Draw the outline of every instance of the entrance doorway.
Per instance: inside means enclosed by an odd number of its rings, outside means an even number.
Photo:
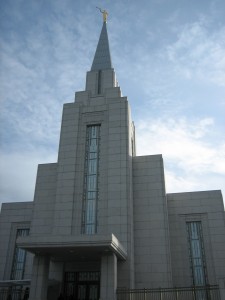
[[[65,274],[64,289],[64,294],[65,300],[98,300],[100,296],[100,272],[66,272]]]

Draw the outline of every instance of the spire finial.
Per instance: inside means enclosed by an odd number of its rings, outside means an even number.
[[[107,22],[108,12],[106,10],[102,10],[101,8],[97,7],[95,8],[99,9],[100,13],[101,12],[103,16],[103,22],[107,23],[105,22]]]

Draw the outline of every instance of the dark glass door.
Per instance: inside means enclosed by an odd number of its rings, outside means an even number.
[[[64,296],[65,300],[98,300],[100,296],[100,273],[98,272],[67,272],[66,274],[65,272],[64,292]]]
[[[89,298],[87,299],[92,300],[96,300],[96,299],[98,300],[99,298],[99,285],[94,284],[90,284],[89,287]]]
[[[78,284],[78,292],[77,299],[80,300],[86,300],[87,298],[87,286],[84,284]]]
[[[88,282],[87,282],[85,283],[79,283],[78,286],[78,291],[77,300],[98,300],[99,298],[99,286],[100,285]]]

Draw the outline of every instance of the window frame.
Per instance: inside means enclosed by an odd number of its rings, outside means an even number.
[[[14,252],[13,256],[12,263],[10,278],[12,280],[22,280],[24,277],[25,268],[26,260],[26,255],[27,251],[18,247],[16,243],[15,242]],[[26,227],[22,227],[24,228],[17,228],[16,233],[16,239],[20,236],[28,236],[29,234],[30,229]],[[20,269],[19,266],[19,265],[21,265]]]
[[[17,234],[17,230],[25,228],[30,229],[30,222],[12,222],[11,224],[10,235],[8,244],[8,248],[5,266],[4,273],[4,280],[8,280],[11,278],[11,274],[13,263],[14,253],[16,245]],[[25,262],[25,269],[26,267],[26,260]]]
[[[186,221],[186,226],[188,242],[188,249],[190,265],[191,268],[192,280],[194,286],[204,286],[208,284],[207,268],[206,263],[205,247],[204,245],[203,230],[202,221],[200,220],[189,220],[191,221]],[[191,226],[193,227],[195,224],[197,234],[197,238],[191,238],[191,234],[193,233]],[[201,284],[200,282],[200,276],[198,279],[197,277],[198,272],[197,272],[200,268],[198,267],[201,267],[202,277],[203,275],[202,282]],[[197,252],[196,247],[198,244],[198,251],[200,252],[200,256],[198,257],[194,257],[194,255],[193,251]],[[195,260],[201,260],[201,263],[197,265],[196,264]]]
[[[81,234],[97,234],[97,212],[99,189],[98,191],[99,169],[100,150],[101,138],[101,124],[97,123],[95,124],[89,124],[86,126],[85,149],[84,173],[83,194],[82,215]],[[96,143],[96,148],[91,146],[93,142]],[[96,133],[92,132],[93,128],[96,128]],[[92,166],[92,168],[89,167]]]

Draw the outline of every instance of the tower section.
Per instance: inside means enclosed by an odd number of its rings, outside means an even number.
[[[115,295],[118,283],[119,287],[134,288],[133,219],[132,168],[132,158],[135,154],[135,140],[134,127],[127,98],[122,96],[111,60],[106,21],[104,21],[91,69],[87,72],[85,90],[75,93],[75,103],[64,104],[57,164],[39,165],[35,192],[33,215],[29,237],[19,239],[18,242],[21,247],[35,254],[31,287],[31,300],[33,291],[40,290],[40,299],[44,299],[44,291],[46,291],[46,279],[39,282],[39,278],[35,274],[42,272],[45,279],[52,274],[61,278],[61,289],[64,288],[66,294],[67,281],[63,282],[64,278],[71,278],[72,274],[78,279],[84,270],[91,276],[96,275],[96,296],[106,300]],[[74,296],[79,294],[79,282],[74,282]]]
[[[85,91],[77,92],[75,96],[75,103],[64,104],[58,162],[58,178],[53,231],[55,235],[59,234],[77,236],[87,236],[98,239],[98,237],[113,234],[121,244],[127,255],[125,262],[118,264],[120,286],[133,287],[133,208],[132,181],[132,157],[135,153],[135,140],[134,127],[127,98],[122,96],[112,65],[106,23],[104,21],[91,69],[87,74]],[[66,214],[66,223],[61,221]],[[71,184],[70,191],[67,187]]]

